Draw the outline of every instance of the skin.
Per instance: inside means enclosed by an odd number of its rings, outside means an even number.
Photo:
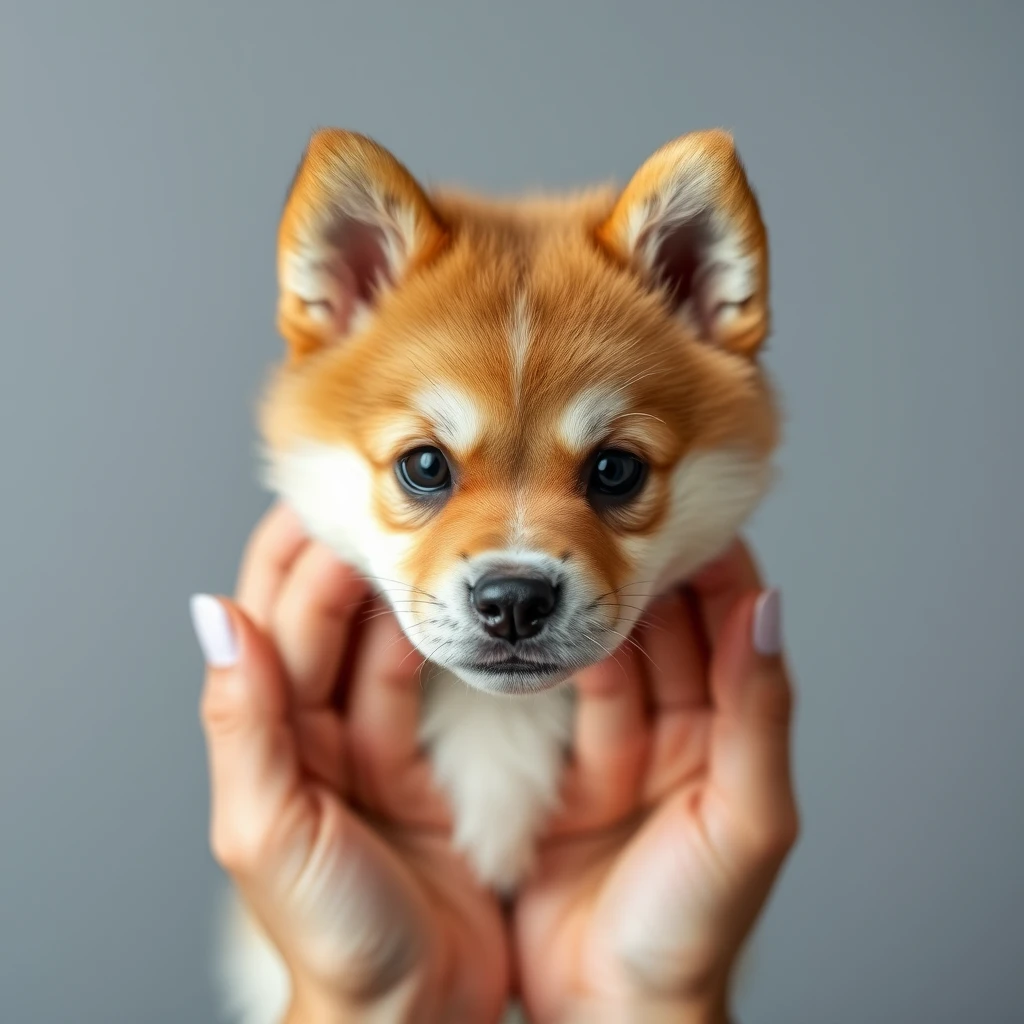
[[[497,1021],[509,987],[509,945],[500,909],[492,896],[480,888],[447,842],[448,816],[415,739],[420,689],[418,661],[392,616],[367,603],[366,585],[321,546],[307,541],[292,513],[279,506],[258,526],[245,555],[234,601],[224,601],[240,647],[238,662],[230,668],[208,669],[201,705],[211,773],[211,844],[217,858],[290,968],[295,993],[288,1022],[388,1020]],[[340,891],[358,906],[358,919],[377,925],[352,940],[329,909]],[[339,702],[339,677],[347,694]]]
[[[213,852],[291,969],[294,995],[288,1023],[346,1021],[497,1021],[510,992],[519,992],[532,1021],[663,1020],[691,1024],[728,1021],[727,990],[736,955],[763,906],[798,832],[789,765],[791,691],[782,657],[758,655],[752,644],[755,601],[763,586],[749,553],[741,545],[695,580],[687,595],[673,595],[651,608],[629,645],[578,677],[578,719],[562,810],[542,845],[536,872],[508,914],[478,885],[448,840],[451,821],[416,739],[420,692],[419,661],[390,614],[369,601],[365,584],[321,546],[305,538],[294,516],[279,506],[258,526],[245,556],[234,601],[223,599],[240,647],[235,666],[208,669],[201,705],[211,771]],[[344,890],[360,901],[358,917],[379,927],[347,937],[329,909],[331,895]]]
[[[574,764],[566,784],[566,810],[542,848],[538,868],[516,903],[513,934],[524,999],[533,1021],[662,1020],[708,1024],[727,1021],[730,976],[739,951],[765,903],[799,829],[790,768],[790,731],[793,697],[782,655],[761,656],[752,645],[755,605],[764,588],[749,551],[739,543],[722,560],[702,572],[687,591],[661,599],[648,611],[631,644],[576,679],[581,695]]]

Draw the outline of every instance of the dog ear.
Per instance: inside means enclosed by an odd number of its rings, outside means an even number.
[[[447,235],[423,190],[403,165],[383,148],[364,136],[336,129],[324,129],[314,133],[294,178],[281,220],[278,237],[278,275],[279,283],[278,326],[296,358],[338,341],[360,330],[386,290],[394,287],[441,250]]]
[[[598,229],[598,242],[620,262],[633,268],[651,288],[662,294],[667,304],[706,341],[746,355],[754,355],[770,330],[767,236],[757,203],[729,133],[717,129],[687,134],[659,149],[642,165],[618,199],[609,217]]]

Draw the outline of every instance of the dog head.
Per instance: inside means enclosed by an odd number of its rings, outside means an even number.
[[[686,135],[654,153],[623,191],[597,190],[569,198],[492,202],[441,192],[427,194],[395,157],[364,136],[330,129],[314,134],[293,183],[279,229],[279,325],[289,352],[271,381],[261,415],[272,486],[299,512],[311,532],[373,580],[422,654],[480,689],[523,693],[555,684],[612,652],[629,633],[650,597],[718,554],[732,539],[768,488],[778,433],[778,410],[756,355],[769,329],[767,240],[758,207],[729,135],[716,130]]]

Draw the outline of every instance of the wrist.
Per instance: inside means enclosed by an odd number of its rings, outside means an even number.
[[[667,998],[661,999],[642,997],[625,997],[621,999],[605,999],[591,998],[575,1002],[567,1014],[559,1018],[558,1024],[615,1024],[627,1020],[636,1024],[736,1024],[729,1012],[725,997],[697,1002]]]
[[[725,1006],[694,1006],[688,1002],[677,1002],[670,999],[628,999],[620,1002],[588,1001],[580,1002],[565,1016],[559,1020],[557,1024],[619,1024],[623,1021],[630,1021],[634,1024],[736,1024]]]
[[[370,997],[360,998],[325,989],[315,984],[294,980],[291,1004],[282,1024],[413,1024],[432,1017],[433,1002],[421,980],[413,973],[400,980],[387,992]]]
[[[437,934],[428,937],[416,930],[399,956],[384,948],[384,957],[367,959],[358,971],[336,968],[326,973],[311,970],[308,964],[291,966],[291,1003],[282,1024],[420,1024],[424,1021],[439,1019],[448,965],[447,943]]]

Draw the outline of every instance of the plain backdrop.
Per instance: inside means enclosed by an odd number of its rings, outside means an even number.
[[[801,692],[796,759],[806,831],[766,914],[738,1016],[747,1024],[1003,1023],[1024,1020],[1024,741],[1024,508],[1022,119],[1024,10],[1019,3],[511,2],[43,2],[7,0],[0,7],[0,802],[0,1020],[14,1024],[198,1024],[216,1019],[208,974],[209,912],[220,878],[207,850],[207,771],[196,712],[202,669],[185,610],[193,590],[229,590],[245,536],[269,501],[255,483],[253,405],[280,344],[273,329],[275,225],[287,186],[311,128],[332,123],[375,135],[423,178],[502,192],[624,178],[659,144],[694,127],[730,127],[762,201],[773,244],[775,331],[766,360],[785,397],[788,421],[782,480],[750,530],[770,578],[784,588],[788,637]]]

